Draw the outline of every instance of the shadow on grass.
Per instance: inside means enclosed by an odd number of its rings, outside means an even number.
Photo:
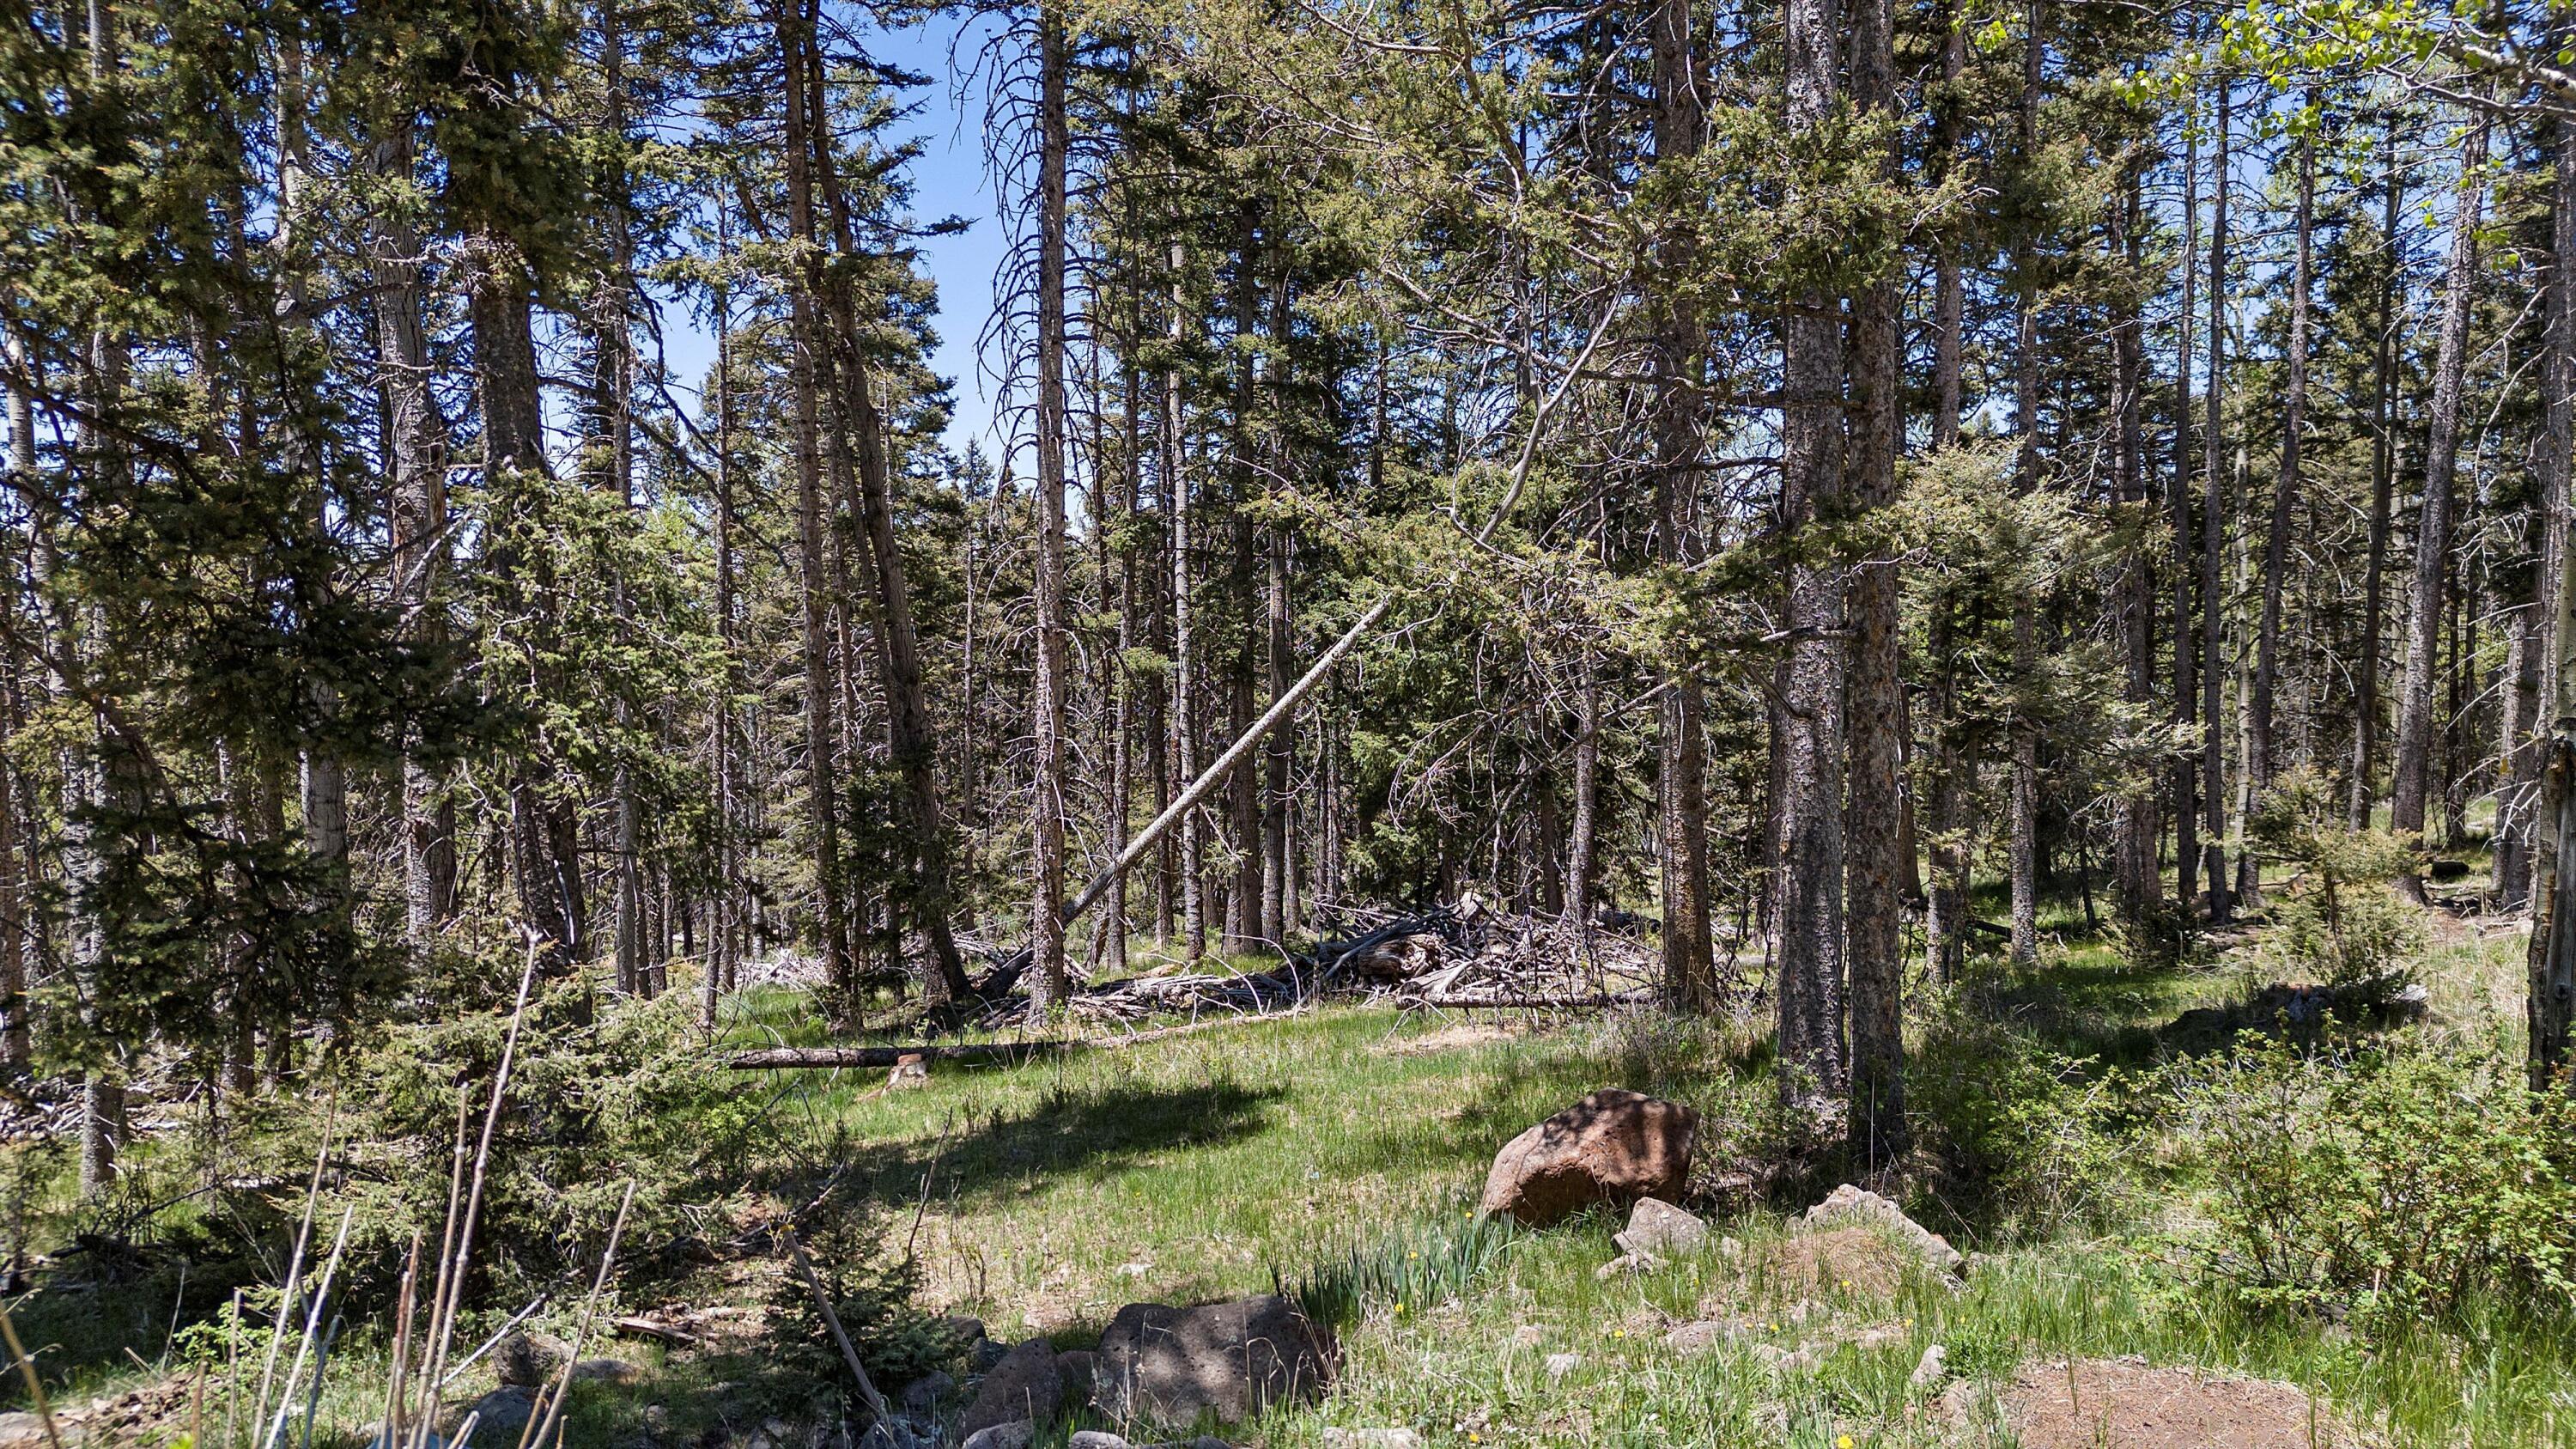
[[[981,1197],[1048,1178],[1085,1174],[1096,1179],[1137,1169],[1141,1159],[1172,1149],[1213,1147],[1264,1131],[1270,1106],[1287,1096],[1284,1089],[1218,1081],[1174,1089],[1122,1084],[1097,1088],[1060,1087],[1022,1110],[960,1116],[942,1133],[887,1149],[868,1148],[872,1177],[880,1192],[899,1199],[916,1190],[924,1172],[937,1163],[940,1192]]]

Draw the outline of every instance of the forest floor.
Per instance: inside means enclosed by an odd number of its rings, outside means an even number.
[[[925,1087],[891,1090],[878,1072],[742,1073],[738,1090],[793,1122],[834,1173],[861,1177],[889,1251],[917,1260],[927,1307],[981,1318],[994,1337],[1086,1346],[1120,1307],[1352,1284],[1331,1393],[1247,1429],[1271,1449],[1360,1444],[1999,1446],[2539,1445],[2576,1442],[2576,1324],[2495,1310],[2451,1325],[2361,1336],[2326,1316],[2253,1313],[2174,1267],[2172,1244],[2200,1209],[2188,1179],[2124,1175],[2110,1148],[2043,1120],[2066,1102],[2117,1090],[2120,1073],[2212,1050],[2206,1032],[2174,1025],[2191,1010],[2240,1002],[2273,974],[2250,944],[2190,967],[2141,971],[2096,942],[2057,947],[2039,971],[1941,989],[1910,1044],[1916,1110],[1935,1134],[1962,1141],[2005,1116],[2037,1148],[2014,1160],[2014,1181],[1925,1165],[1905,1186],[1915,1213],[1973,1255],[1956,1283],[1859,1242],[1797,1249],[1786,1235],[1836,1178],[1778,1161],[1766,1022],[1634,1012],[1606,1018],[1329,1007],[1012,1067],[937,1065]],[[1499,1144],[1585,1093],[1608,1085],[1684,1100],[1703,1115],[1694,1205],[1713,1220],[1710,1244],[1648,1275],[1599,1277],[1617,1221],[1596,1213],[1543,1232],[1492,1232],[1473,1221],[1475,1193]],[[705,1347],[606,1346],[642,1370],[634,1382],[582,1386],[565,1443],[607,1449],[788,1443],[757,1386],[778,1371],[759,1328],[777,1270],[753,1261],[707,1271],[627,1308],[690,1324]],[[2432,989],[2432,1019],[2407,1031],[2493,1039],[2518,1029],[2522,935],[2516,927],[2434,915],[2418,974]],[[154,1322],[77,1385],[94,1396],[156,1383],[168,1326]],[[375,1413],[362,1360],[322,1399],[316,1443],[346,1443]],[[775,990],[742,1003],[736,1044],[807,1035],[793,993]],[[491,1387],[480,1365],[450,1391],[453,1403]],[[1667,1338],[1685,1323],[1719,1326],[1690,1349]],[[1916,1374],[1937,1343],[1947,1377]]]

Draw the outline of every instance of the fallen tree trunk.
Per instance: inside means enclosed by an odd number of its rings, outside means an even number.
[[[1221,1027],[1294,1015],[1303,1007],[1293,1006],[1281,1010],[1239,1014],[1145,1031],[1090,1038],[1053,1038],[1027,1041],[958,1045],[923,1044],[874,1047],[780,1047],[736,1053],[723,1064],[734,1070],[891,1068],[910,1055],[926,1061],[1007,1062],[1052,1053],[1093,1049],[1112,1049],[1182,1036]]]
[[[1398,997],[1397,1004],[1407,1006],[1417,1005],[1445,1009],[1583,1009],[1645,1004],[1656,999],[1652,990],[1640,990],[1610,994],[1529,995]]]

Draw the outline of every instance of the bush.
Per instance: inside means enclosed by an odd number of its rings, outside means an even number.
[[[2299,869],[2280,902],[2265,950],[2290,974],[2383,995],[2405,982],[2407,961],[2422,945],[2418,914],[2395,896],[2387,883],[2407,868],[2413,854],[2405,841],[2384,831],[2353,831],[2340,823],[2340,808],[2327,779],[2304,765],[2284,774],[2249,817],[2249,832],[2268,854]]]
[[[1979,1016],[1952,994],[1932,996],[1919,1011],[1918,1039],[1908,1064],[1909,1121],[1917,1141],[1956,1180],[1946,1196],[1974,1200],[1984,1215],[2035,1233],[2062,1226],[2099,1224],[2123,1218],[2138,1194],[2132,1135],[2127,1119],[2133,1086],[2117,1073],[2096,1079],[2087,1074],[2088,1061],[2056,1051],[2023,1026]]]
[[[915,1308],[919,1271],[913,1259],[890,1254],[884,1222],[833,1192],[809,1216],[806,1245],[809,1262],[871,1380],[880,1392],[892,1398],[906,1384],[956,1359],[966,1346],[947,1320],[930,1318]],[[806,1397],[813,1386],[830,1385],[824,1394],[846,1410],[858,1404],[857,1388],[810,1286],[792,1268],[784,1267],[768,1292],[773,1378],[786,1398]],[[812,1408],[811,1400],[780,1404],[787,1408]]]
[[[2533,1095],[2502,1053],[2384,1048],[2313,1054],[2281,1041],[2262,1041],[2180,1085],[2177,1103],[2208,1177],[2208,1222],[2185,1238],[2186,1258],[2252,1303],[2328,1312],[2386,1324],[2412,1314],[2453,1315],[2475,1294],[2563,1302],[2576,1284],[2575,1104],[2562,1094]]]

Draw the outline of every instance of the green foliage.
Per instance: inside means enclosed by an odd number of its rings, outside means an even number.
[[[2348,1313],[2362,1323],[2389,1327],[2417,1314],[2450,1315],[2481,1294],[2564,1306],[2576,1284],[2576,1169],[2569,1155],[2576,1105],[2561,1095],[2530,1094],[2516,1065],[2494,1052],[2372,1047],[2315,1053],[2266,1039],[2180,1079],[2175,1112],[2208,1184],[2207,1225],[2183,1237],[2186,1259],[2252,1305]]]
[[[1509,1219],[1474,1212],[1459,1220],[1442,1220],[1412,1225],[1315,1263],[1292,1281],[1273,1272],[1280,1294],[1293,1298],[1313,1322],[1340,1327],[1357,1320],[1371,1307],[1383,1306],[1399,1316],[1462,1298],[1499,1268],[1521,1235]]]
[[[492,1149],[475,1249],[479,1296],[506,1309],[593,1271],[628,1181],[636,1187],[619,1273],[628,1282],[686,1266],[698,1237],[691,1211],[740,1188],[742,1165],[765,1160],[776,1139],[755,1102],[738,1096],[689,1049],[696,1024],[684,992],[647,999],[600,995],[592,981],[577,978],[540,983],[529,1004]],[[339,1185],[359,1206],[344,1276],[362,1303],[390,1296],[413,1232],[425,1233],[433,1258],[445,1210],[461,1105],[469,1112],[468,1136],[478,1133],[505,1037],[519,954],[492,941],[480,951],[447,951],[435,960],[428,992],[441,1005],[384,1029],[341,1083],[337,1130],[356,1169]],[[300,1183],[322,1123],[306,1112],[299,1121],[268,1121],[261,1148]]]
[[[914,1302],[920,1286],[920,1266],[908,1253],[898,1257],[889,1247],[886,1222],[837,1192],[820,1204],[807,1229],[807,1254],[843,1331],[848,1335],[872,1381],[883,1393],[954,1361],[966,1346],[948,1322],[919,1313]],[[786,1371],[780,1381],[787,1385],[830,1385],[832,1398],[853,1405],[859,1398],[829,1325],[803,1277],[783,1266],[767,1297],[777,1366]]]
[[[2386,882],[2409,866],[2412,853],[2406,841],[2384,831],[2351,829],[2343,824],[2333,783],[2311,767],[2301,766],[2285,773],[2259,803],[2248,821],[2248,834],[2273,858],[2296,867],[2298,873],[2283,894],[2265,950],[2296,974],[2381,994],[2405,980],[2407,959],[2421,947],[2419,914],[2397,898]]]
[[[2031,1234],[2122,1221],[2137,1205],[2142,1191],[2130,1114],[2131,1084],[2120,1075],[2096,1076],[2090,1062],[2058,1051],[2026,1026],[1977,1014],[1954,992],[1936,992],[1924,1004],[1908,1066],[1908,1116],[1918,1141],[1954,1179],[1945,1192],[2010,1230]]]

